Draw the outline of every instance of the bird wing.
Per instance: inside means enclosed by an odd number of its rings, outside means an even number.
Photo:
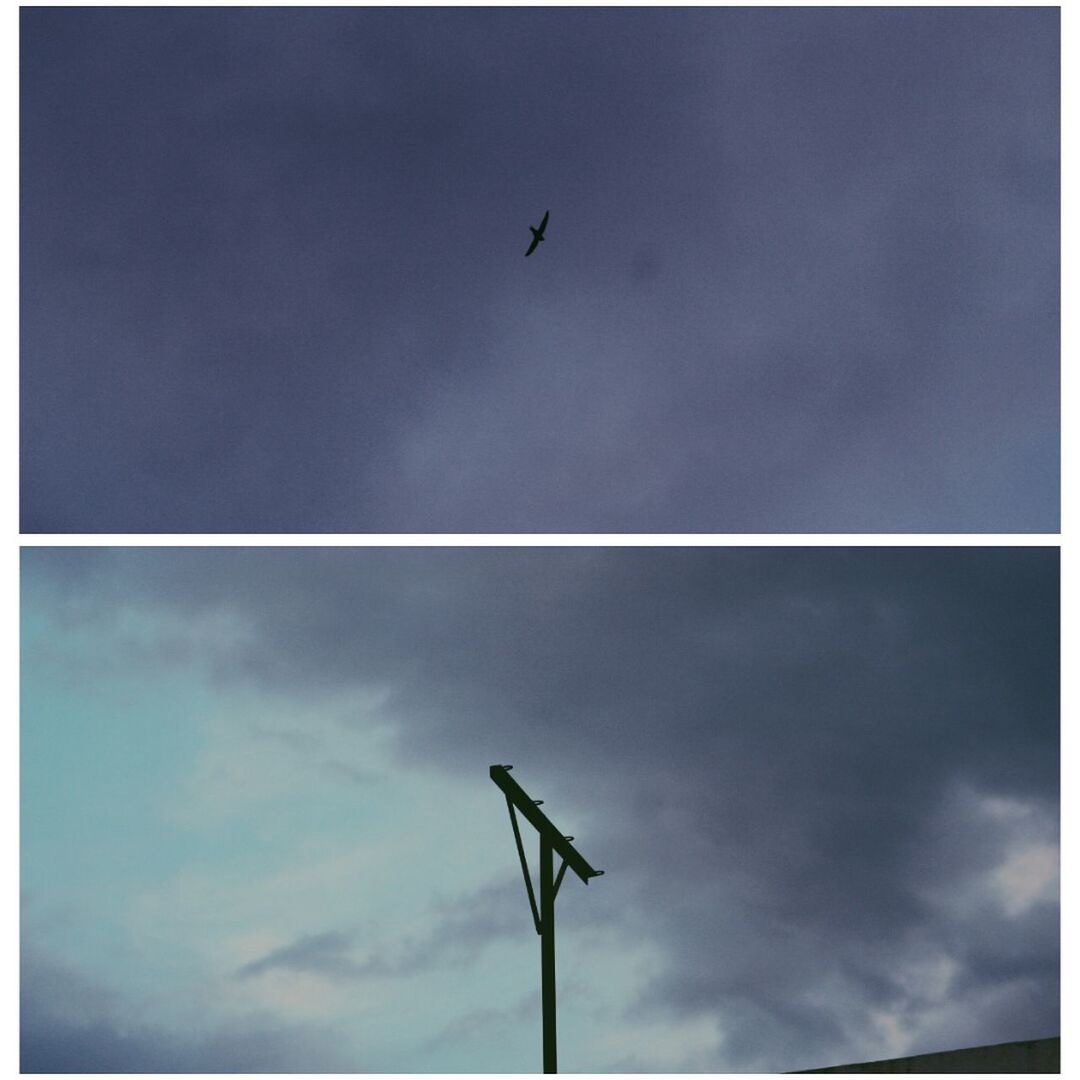
[[[525,254],[527,258],[535,249],[540,241],[540,236],[538,232],[533,238],[531,243],[526,253]]]
[[[545,229],[548,222],[550,210],[546,211],[544,216],[539,227],[539,233],[543,233]]]

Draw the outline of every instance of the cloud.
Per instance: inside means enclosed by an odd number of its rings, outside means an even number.
[[[224,1025],[210,1020],[183,1031],[133,1019],[133,1004],[97,982],[87,980],[40,953],[23,956],[20,1005],[21,1018],[20,1071],[28,1073],[159,1073],[348,1071],[341,1034],[327,1027],[287,1024],[254,1015]]]
[[[143,11],[135,9],[31,10],[22,14],[23,186],[22,526],[27,532],[820,531],[1055,531],[1058,517],[1058,245],[1059,13],[1053,9],[507,9],[496,14],[347,8]],[[551,207],[545,249],[525,263],[528,223]]]
[[[242,966],[236,973],[240,978],[249,978],[276,970],[310,973],[333,979],[353,979],[402,977],[439,967],[462,967],[473,963],[481,951],[502,937],[519,936],[526,925],[517,891],[502,885],[486,887],[470,895],[439,902],[424,923],[430,927],[421,937],[406,937],[394,949],[373,951],[360,961],[354,958],[354,937],[338,930],[304,935]]]
[[[366,973],[363,965],[356,965],[345,955],[351,945],[347,935],[331,932],[303,936],[289,945],[272,951],[262,958],[245,965],[237,971],[238,976],[248,978],[273,969],[282,969],[320,974],[332,977],[349,977]]]
[[[992,874],[1001,892],[1006,913],[1010,915],[1024,914],[1034,903],[1041,901],[1057,902],[1060,859],[1059,846],[1046,844],[1027,848],[1014,853]]]

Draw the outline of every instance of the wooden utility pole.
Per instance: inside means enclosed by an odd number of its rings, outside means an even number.
[[[490,769],[491,779],[500,787],[506,798],[535,928],[541,939],[541,954],[543,1065],[543,1073],[557,1073],[554,908],[556,895],[568,866],[586,885],[590,877],[601,876],[604,872],[593,869],[572,845],[573,837],[562,835],[539,808],[543,800],[532,800],[509,775],[512,765],[493,765]],[[540,903],[538,909],[517,819],[516,810],[536,828],[539,838],[539,881]],[[563,860],[557,876],[554,872],[554,856],[557,852]]]

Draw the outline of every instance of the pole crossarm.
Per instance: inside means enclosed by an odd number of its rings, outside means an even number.
[[[567,838],[559,831],[538,806],[510,776],[508,766],[492,765],[489,771],[491,779],[497,784],[512,804],[537,830],[544,839],[551,843],[553,849],[585,884],[589,878],[602,875],[604,871],[597,871],[581,856]]]

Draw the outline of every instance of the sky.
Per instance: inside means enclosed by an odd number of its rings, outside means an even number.
[[[37,8],[21,10],[21,530],[31,533],[482,532],[1056,532],[1058,528],[1059,12],[1057,8],[457,9]],[[526,262],[529,228],[551,211],[545,242]]]
[[[1056,548],[23,548],[21,783],[22,1070],[29,1072],[538,1072],[540,1064],[539,950],[503,797],[487,772],[502,763],[603,875],[587,886],[569,874],[557,897],[560,1068],[574,1072],[772,1072],[1058,1035],[1059,907],[1058,552]]]

